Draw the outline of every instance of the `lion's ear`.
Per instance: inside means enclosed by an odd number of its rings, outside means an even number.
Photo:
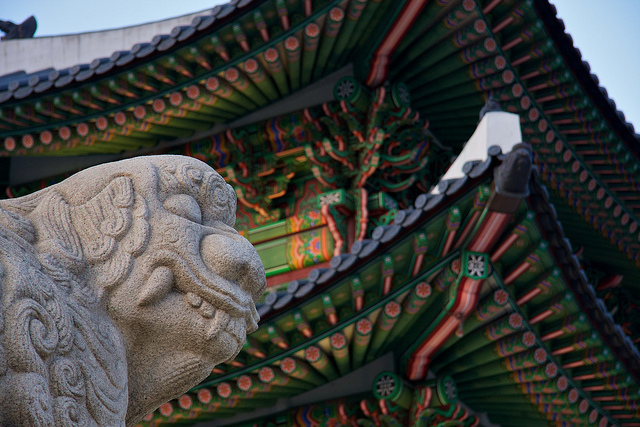
[[[0,208],[0,228],[4,228],[13,232],[29,243],[34,244],[36,237],[36,233],[35,228],[29,219],[17,213]]]
[[[127,177],[117,177],[110,184],[94,197],[82,205],[72,208],[73,223],[81,239],[86,258],[93,262],[102,262],[107,260],[115,250],[119,239],[124,236],[131,226],[132,222],[132,209],[134,198],[134,192],[132,180]]]
[[[75,272],[78,269],[82,268],[82,264],[83,258],[80,240],[72,223],[71,216],[71,207],[58,192],[52,191],[49,195],[43,197],[38,205],[31,214],[33,218],[38,220],[38,233],[36,246],[39,252],[52,254],[62,261],[66,267]]]

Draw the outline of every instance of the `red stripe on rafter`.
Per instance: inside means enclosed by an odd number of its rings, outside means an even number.
[[[554,311],[550,309],[545,311],[534,317],[529,321],[530,325],[534,325],[538,323],[548,317],[552,315]]]
[[[526,294],[519,299],[517,300],[516,305],[521,306],[532,299],[543,291],[539,288],[534,288]]]
[[[475,235],[475,236],[466,250],[477,252],[481,252],[486,253],[493,247],[500,236],[505,227],[511,219],[511,214],[495,212],[489,212],[487,216],[482,223],[481,227]]]
[[[419,15],[421,10],[426,4],[428,0],[409,0],[404,6],[391,28],[380,45],[376,50],[370,67],[370,71],[365,84],[370,87],[376,87],[383,83],[387,76],[390,56],[411,27]]]
[[[519,237],[519,235],[513,232],[498,248],[491,257],[491,261],[495,263],[495,262],[499,260],[515,242]]]

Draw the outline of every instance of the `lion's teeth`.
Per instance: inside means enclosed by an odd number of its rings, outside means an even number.
[[[203,299],[199,296],[191,292],[187,292],[186,295],[186,300],[188,304],[195,308],[197,308],[201,306],[203,302]]]
[[[199,310],[202,316],[206,318],[212,318],[216,312],[215,308],[212,305],[205,301],[202,301]]]

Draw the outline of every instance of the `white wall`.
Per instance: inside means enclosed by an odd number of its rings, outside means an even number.
[[[93,59],[111,56],[112,52],[130,50],[134,44],[139,43],[150,42],[154,36],[161,34],[169,34],[174,27],[182,25],[189,25],[196,16],[206,14],[207,10],[150,23],[116,29],[75,34],[0,41],[0,76],[17,71],[23,70],[29,73],[52,67],[57,69],[61,69],[84,63],[90,63]]]

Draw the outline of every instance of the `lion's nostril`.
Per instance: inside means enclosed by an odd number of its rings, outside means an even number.
[[[223,278],[237,283],[240,287],[252,296],[255,302],[261,295],[266,285],[265,271],[258,254],[250,243],[240,236],[230,237],[218,234],[207,235],[203,240],[200,248],[202,257],[209,270]]]

